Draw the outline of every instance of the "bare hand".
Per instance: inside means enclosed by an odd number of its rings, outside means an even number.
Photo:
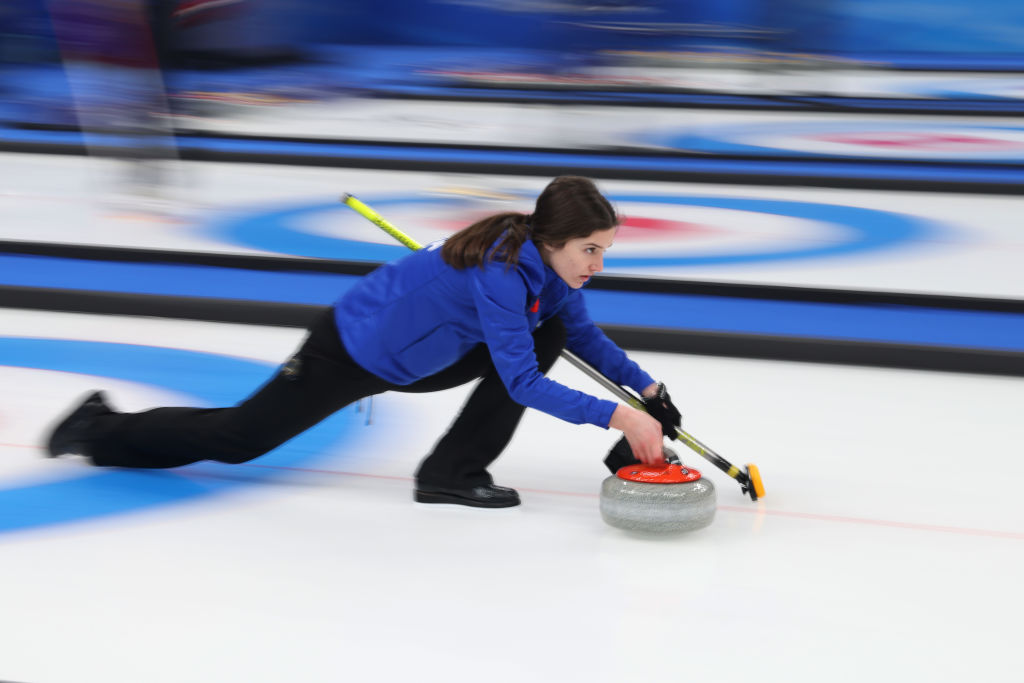
[[[659,465],[665,462],[662,447],[663,434],[661,424],[645,412],[620,403],[613,413],[609,426],[623,432],[635,457],[643,463],[649,465]]]

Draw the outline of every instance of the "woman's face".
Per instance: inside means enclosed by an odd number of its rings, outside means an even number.
[[[577,289],[583,286],[592,275],[603,270],[603,254],[612,244],[617,231],[617,226],[596,231],[585,237],[571,239],[560,247],[542,244],[541,252],[544,263],[553,269],[558,276],[572,288]]]

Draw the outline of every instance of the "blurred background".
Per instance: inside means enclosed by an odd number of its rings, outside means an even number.
[[[341,192],[354,192],[422,242],[449,234],[479,215],[510,208],[526,209],[549,178],[566,172],[595,177],[626,217],[605,276],[593,281],[591,299],[605,290],[674,296],[672,316],[622,318],[622,306],[607,304],[611,333],[669,328],[659,350],[876,362],[883,345],[886,362],[920,364],[920,346],[947,355],[982,346],[1011,358],[984,356],[977,367],[1020,368],[1009,314],[1019,314],[1024,291],[1016,266],[1022,253],[1020,190],[1024,181],[1024,8],[993,0],[850,2],[507,1],[444,0],[329,3],[276,0],[19,0],[0,9],[0,151],[4,152],[2,244],[7,302],[93,310],[116,292],[176,298],[194,316],[197,298],[238,318],[237,300],[278,306],[258,322],[301,324],[308,312],[281,314],[287,307],[329,304],[344,285],[336,277],[356,277],[404,250],[336,201]],[[207,267],[202,279],[169,275],[150,280],[128,262]],[[939,322],[936,311],[985,314],[985,325]],[[835,350],[821,339],[856,344]],[[898,317],[892,306],[913,307]]]

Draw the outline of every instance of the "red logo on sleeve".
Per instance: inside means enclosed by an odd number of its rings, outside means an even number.
[[[531,307],[530,306],[529,312],[533,313],[537,313],[539,310],[540,298],[539,300],[539,296],[534,302]]]

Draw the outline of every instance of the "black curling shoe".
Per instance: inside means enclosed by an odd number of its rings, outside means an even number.
[[[97,391],[86,397],[64,420],[59,423],[50,435],[47,445],[47,450],[49,457],[55,457],[66,454],[79,454],[85,431],[92,419],[99,415],[113,412],[105,401],[105,397],[102,392]]]
[[[521,503],[518,492],[511,488],[488,484],[464,489],[459,489],[419,485],[415,492],[415,501],[421,503],[431,503],[454,504],[476,507],[491,508],[501,508],[517,506]]]

